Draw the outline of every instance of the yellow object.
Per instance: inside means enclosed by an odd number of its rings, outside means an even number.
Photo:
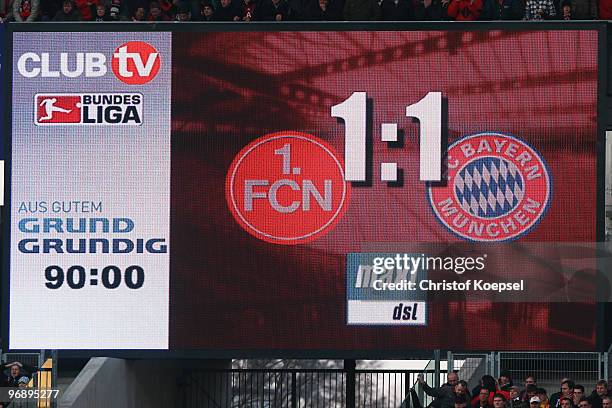
[[[52,389],[52,380],[51,371],[40,371],[36,373],[37,377],[38,387],[40,389]],[[52,406],[51,399],[39,399],[37,406],[39,408],[49,408]],[[42,368],[51,370],[52,366],[52,359],[47,359],[41,367]],[[33,377],[27,387],[32,387],[34,382]]]

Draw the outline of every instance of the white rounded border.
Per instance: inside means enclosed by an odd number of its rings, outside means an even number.
[[[549,167],[541,154],[529,143],[511,135],[495,132],[483,132],[464,136],[460,138],[451,144],[446,150],[449,151],[458,144],[464,141],[477,137],[489,135],[511,139],[529,148],[538,158],[542,164],[546,180],[546,184],[548,188],[542,211],[532,222],[521,231],[501,239],[480,239],[468,236],[459,232],[446,223],[440,214],[432,199],[431,192],[432,187],[430,183],[426,189],[427,201],[435,214],[437,221],[442,225],[450,232],[456,236],[472,242],[489,242],[491,243],[512,241],[528,233],[539,224],[547,212],[551,204],[552,186]],[[459,206],[462,211],[464,210]]]
[[[230,178],[230,196],[235,213],[239,216],[242,222],[258,234],[274,240],[283,241],[294,241],[308,238],[322,231],[330,225],[338,216],[341,211],[344,207],[346,195],[346,183],[344,171],[341,164],[333,153],[324,145],[313,139],[298,135],[288,134],[286,135],[280,135],[268,138],[257,143],[249,148],[236,163]],[[247,157],[251,151],[263,144],[282,138],[292,138],[301,139],[315,144],[321,148],[334,159],[342,175],[343,185],[343,190],[340,204],[334,215],[330,219],[327,223],[315,231],[299,237],[277,237],[259,230],[250,224],[244,217],[237,206],[234,194],[234,183],[235,175],[243,159]]]

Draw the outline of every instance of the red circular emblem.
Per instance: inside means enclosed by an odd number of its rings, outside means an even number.
[[[498,133],[482,133],[468,136],[453,143],[448,150],[448,174],[445,183],[432,183],[427,188],[429,202],[438,220],[453,233],[467,240],[485,242],[494,242],[514,240],[533,229],[540,222],[549,206],[552,194],[552,184],[551,175],[543,158],[537,151],[525,142],[515,137]]]
[[[141,85],[149,82],[154,79],[160,69],[161,59],[157,49],[145,42],[137,41],[132,41],[121,45],[114,51],[112,59],[112,70],[116,77],[121,81],[129,85]]]
[[[226,198],[232,214],[236,220],[249,234],[271,243],[291,245],[311,241],[329,232],[341,218],[348,202],[350,191],[350,184],[345,181],[343,164],[331,146],[316,137],[299,132],[287,131],[267,135],[252,142],[240,151],[231,164],[226,179]]]

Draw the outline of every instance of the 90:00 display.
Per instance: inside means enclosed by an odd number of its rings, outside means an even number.
[[[72,289],[80,289],[84,287],[89,283],[89,286],[98,286],[98,268],[92,268],[88,270],[84,267],[79,265],[75,265],[70,267],[64,272],[63,268],[57,265],[52,265],[45,268],[46,287],[50,289],[58,289],[62,287],[64,282]],[[138,289],[142,287],[144,283],[144,270],[141,266],[134,265],[127,267],[124,272],[118,266],[110,265],[101,269],[100,280],[102,287],[109,289],[114,289],[119,288],[123,282],[128,289]]]

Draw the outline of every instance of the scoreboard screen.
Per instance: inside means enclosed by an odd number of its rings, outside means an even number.
[[[603,186],[598,159],[601,25],[594,24],[546,30],[530,24],[507,30],[485,30],[468,25],[414,31],[410,25],[314,26],[251,26],[217,25],[177,29],[175,24],[132,33],[133,25],[102,25],[92,31],[31,31],[21,26],[12,29],[10,138],[5,281],[9,299],[5,306],[9,349],[122,350],[196,351],[211,356],[367,356],[377,351],[395,355],[418,349],[489,350],[592,350],[596,349],[597,299],[591,275],[597,265],[591,253],[603,227],[598,188]]]

